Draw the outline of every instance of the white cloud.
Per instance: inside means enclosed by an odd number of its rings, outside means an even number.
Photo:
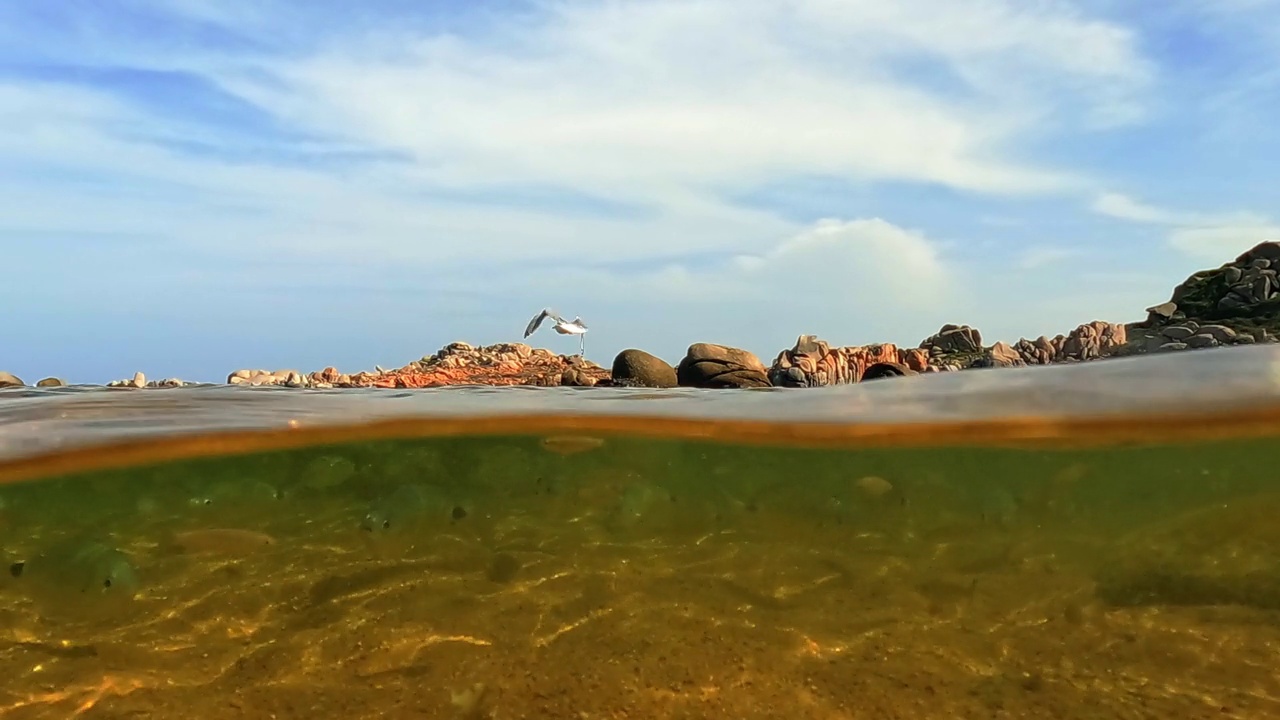
[[[1080,256],[1082,251],[1075,248],[1048,246],[1026,248],[1016,264],[1021,270],[1034,270],[1055,265],[1062,261]]]
[[[593,306],[596,313],[612,318],[593,331],[598,342],[637,343],[676,358],[685,345],[698,340],[735,344],[767,353],[790,344],[799,333],[813,333],[838,343],[896,342],[914,344],[940,327],[939,310],[967,302],[967,271],[953,266],[943,255],[940,242],[877,217],[851,220],[826,219],[799,229],[767,250],[699,265],[675,263],[643,273],[580,268],[556,268],[540,284],[558,288],[555,301],[569,307]],[[532,297],[536,291],[528,280],[519,291]]]
[[[325,255],[351,247],[353,237],[389,261],[436,263],[469,258],[512,260],[565,257],[607,260],[708,252],[758,253],[797,230],[795,224],[724,198],[791,175],[826,175],[856,180],[906,179],[993,193],[1043,192],[1080,182],[1069,173],[1008,159],[1019,135],[1062,111],[1093,112],[1117,98],[1137,98],[1150,73],[1126,30],[1083,17],[1068,5],[991,0],[963,5],[927,0],[898,4],[796,0],[784,6],[762,0],[650,0],[646,2],[542,2],[539,12],[491,29],[488,36],[421,35],[403,43],[403,28],[330,36],[314,51],[300,57],[224,55],[194,47],[151,59],[129,45],[111,48],[128,65],[197,73],[273,113],[291,128],[322,132],[337,146],[409,152],[412,162],[333,171],[185,156],[117,133],[139,127],[154,136],[219,143],[196,126],[161,120],[102,92],[16,84],[0,87],[0,113],[10,130],[0,141],[5,161],[112,176],[113,183],[68,193],[18,175],[4,189],[24,199],[2,218],[7,226],[179,233],[187,246]],[[563,189],[636,205],[646,213],[638,220],[460,203],[432,195],[432,188],[481,189],[512,186]],[[271,37],[289,17],[253,4],[144,0],[199,19]],[[93,32],[93,59],[109,62],[102,32]]]
[[[1192,257],[1216,265],[1227,262],[1261,242],[1272,241],[1280,241],[1280,225],[1268,223],[1259,223],[1244,225],[1228,225],[1180,228],[1170,233],[1169,240],[1172,246]]]
[[[1092,207],[1095,212],[1120,219],[1141,223],[1163,225],[1169,228],[1168,241],[1170,245],[1197,261],[1222,263],[1263,241],[1280,241],[1280,226],[1265,216],[1244,212],[1209,214],[1179,211],[1157,207],[1116,193],[1109,193],[1098,196]]]
[[[591,338],[602,343],[685,343],[707,337],[672,336],[671,315],[765,352],[812,331],[838,342],[918,341],[946,321],[969,322],[982,294],[993,313],[1045,324],[1024,286],[982,276],[962,262],[978,243],[947,242],[891,223],[924,224],[923,215],[800,223],[729,199],[790,177],[829,177],[857,186],[886,180],[933,184],[970,193],[1021,196],[1090,187],[1088,178],[1023,158],[1021,141],[1138,118],[1153,71],[1125,28],[1087,17],[1066,2],[882,0],[585,0],[535,3],[536,12],[502,17],[482,35],[425,34],[417,27],[375,28],[364,14],[351,34],[330,27],[310,50],[257,56],[186,45],[148,58],[143,43],[113,46],[110,28],[96,28],[86,45],[59,43],[57,52],[95,64],[191,72],[267,111],[285,127],[321,136],[319,147],[404,153],[409,161],[332,169],[183,154],[133,134],[221,145],[223,130],[171,121],[98,90],[0,82],[0,139],[1,227],[164,236],[185,288],[233,288],[218,298],[226,317],[256,312],[243,286],[338,281],[350,276],[375,284],[384,269],[421,279],[420,299],[400,297],[392,308],[348,307],[345,298],[285,297],[296,324],[345,323],[429,312],[428,332],[475,341],[508,340],[512,305],[553,303],[602,321]],[[202,0],[138,0],[253,33],[268,44],[291,28],[282,5]],[[513,187],[586,194],[640,208],[635,217],[460,201],[456,194]],[[132,290],[157,281],[143,265],[118,267],[113,281]],[[424,328],[388,321],[388,342],[420,347]],[[464,313],[488,314],[482,327],[461,319]],[[290,269],[300,258],[324,269]],[[842,217],[863,217],[855,201]],[[1045,263],[1046,249],[1022,262]]]
[[[889,297],[917,309],[931,307],[954,291],[934,243],[918,232],[899,227],[880,218],[850,220],[824,219],[762,255],[740,256],[730,268],[756,292],[767,291],[785,292],[788,287],[802,281],[825,302],[847,295],[866,300]]]
[[[1179,214],[1140,202],[1120,193],[1105,193],[1096,198],[1092,206],[1093,211],[1115,218],[1144,223],[1175,224],[1179,222]]]
[[[387,51],[376,37],[359,46],[333,45],[299,61],[268,66],[269,83],[219,65],[208,68],[227,87],[297,124],[364,143],[411,152],[435,181],[468,185],[505,181],[547,183],[625,198],[641,197],[671,202],[714,190],[739,189],[794,173],[820,173],[852,178],[918,180],[989,192],[1022,193],[1061,188],[1080,181],[1068,173],[1009,160],[1009,143],[1061,113],[1114,113],[1115,104],[1132,104],[1150,74],[1126,30],[1082,17],[1061,3],[1026,4],[1000,0],[959,4],[922,0],[900,3],[799,0],[785,4],[755,0],[654,0],[634,3],[545,3],[543,16],[492,38],[431,37]]]

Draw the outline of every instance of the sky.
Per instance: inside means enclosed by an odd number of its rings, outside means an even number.
[[[840,346],[892,341],[912,347],[947,322],[979,327],[988,342],[1062,333],[1090,320],[1137,321],[1192,271],[1224,264],[1260,241],[1280,238],[1274,166],[1280,157],[1280,0],[631,0],[295,0],[62,0],[0,3],[0,367],[30,382],[47,375],[96,384],[134,374],[218,382],[238,368],[354,371],[402,365],[457,340],[478,344],[519,341],[527,321],[544,307],[587,321],[586,357],[607,366],[622,348],[639,347],[676,363],[693,341],[748,348],[767,363],[806,333]],[[543,328],[529,342],[570,355],[579,343]]]

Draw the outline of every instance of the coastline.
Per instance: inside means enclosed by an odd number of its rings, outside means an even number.
[[[1221,267],[1196,272],[1175,287],[1169,300],[1147,308],[1145,320],[1127,323],[1089,321],[1064,334],[985,345],[980,330],[967,325],[946,324],[913,349],[888,343],[840,347],[811,335],[800,335],[793,346],[778,353],[769,366],[748,350],[707,343],[693,343],[676,365],[636,348],[622,350],[608,368],[576,355],[563,355],[517,342],[478,346],[458,341],[399,368],[348,373],[332,367],[306,373],[293,369],[238,369],[229,373],[225,384],[298,388],[380,388],[413,389],[455,385],[608,387],[612,386],[726,388],[781,387],[817,387],[936,372],[1081,362],[1159,352],[1171,352],[1280,341],[1280,242],[1262,242]],[[111,381],[106,388],[159,389],[194,385],[176,378],[149,380],[140,371],[131,378]],[[0,389],[28,387],[22,379],[0,370]],[[69,384],[59,377],[46,377],[35,383],[34,387],[63,387]]]

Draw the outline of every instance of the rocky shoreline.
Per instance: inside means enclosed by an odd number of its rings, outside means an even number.
[[[1169,301],[1147,308],[1145,320],[1126,324],[1095,321],[1083,324],[1066,334],[985,345],[980,331],[967,325],[946,324],[915,348],[900,348],[892,344],[836,347],[812,335],[801,335],[793,347],[779,353],[768,368],[750,351],[708,343],[693,343],[677,366],[639,349],[623,350],[608,369],[580,357],[560,355],[518,342],[478,347],[459,341],[400,368],[344,373],[331,366],[318,371],[240,369],[229,374],[227,384],[303,388],[426,388],[452,385],[608,386],[727,388],[808,387],[855,383],[873,379],[969,369],[1069,363],[1155,352],[1185,351],[1219,346],[1277,342],[1280,337],[1280,242],[1263,242],[1219,268],[1197,272],[1175,288]],[[188,385],[180,379],[149,380],[140,372],[129,379],[110,382],[108,388],[168,388]],[[0,370],[0,388],[27,386],[20,378]],[[68,383],[53,377],[40,380],[35,387],[62,387]]]

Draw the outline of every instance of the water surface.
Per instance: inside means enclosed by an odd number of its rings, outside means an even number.
[[[201,388],[141,391],[68,390],[0,392],[0,542],[6,555],[0,594],[0,714],[7,718],[125,717],[864,718],[868,717],[1280,718],[1280,682],[1273,668],[1280,637],[1279,351],[1261,347],[1024,370],[980,371],[879,381],[855,387],[777,391],[677,391],[461,388],[406,392]]]

